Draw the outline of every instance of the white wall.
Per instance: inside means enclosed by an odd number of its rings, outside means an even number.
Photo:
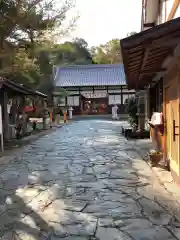
[[[180,6],[179,6],[175,14],[174,18],[176,18],[180,17]]]
[[[158,0],[147,0],[146,7],[146,16],[145,23],[150,23],[155,22],[157,17],[158,11],[158,2],[159,4]]]
[[[162,3],[161,8],[161,23],[162,23],[166,22],[168,14],[167,11],[167,5],[168,1],[171,2],[172,0],[164,1],[166,0],[161,0],[161,5]]]
[[[174,1],[175,0],[167,0],[166,5],[166,7],[167,11],[166,9],[167,15],[167,19],[168,17],[168,16],[172,8]]]
[[[174,0],[161,0],[161,12],[160,16],[158,16],[157,24],[160,24],[166,22],[173,6]],[[179,6],[175,14],[174,18],[180,17],[180,8]]]

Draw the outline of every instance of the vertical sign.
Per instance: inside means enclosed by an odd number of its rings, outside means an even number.
[[[1,146],[1,150],[4,151],[4,147],[3,136],[3,130],[2,117],[2,107],[0,104],[0,134]]]

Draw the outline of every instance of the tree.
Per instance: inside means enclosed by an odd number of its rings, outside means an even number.
[[[46,64],[50,65],[50,62],[45,50],[39,49],[45,46],[45,44],[51,35],[51,41],[53,44],[54,37],[71,29],[70,24],[66,29],[62,29],[63,23],[65,21],[67,13],[73,5],[73,0],[61,1],[61,7],[57,9],[56,0],[6,0],[0,0],[0,29],[1,33],[0,38],[0,76],[4,76],[16,80],[23,82],[38,84],[36,80],[40,81],[42,75],[47,72],[47,69],[41,66],[47,61]],[[71,23],[73,28],[73,20]],[[51,71],[49,66],[48,71]],[[44,58],[45,54],[47,58]]]
[[[109,63],[107,57],[107,56],[103,48],[103,45],[101,45],[97,47],[93,47],[91,50],[94,62],[95,62],[99,64],[105,64]]]
[[[66,42],[62,44],[56,45],[56,46],[52,51],[52,60],[55,66],[56,65],[75,65],[92,64],[93,62],[92,56],[87,47],[88,46],[87,42],[83,39],[76,39],[72,42]]]
[[[136,34],[136,32],[134,31],[129,33],[128,32],[127,37],[128,37]]]
[[[101,45],[97,47],[93,47],[91,50],[91,51],[93,55],[93,59],[96,63],[101,64],[110,64],[121,63],[122,61],[121,51],[120,46],[120,40],[118,39],[112,39],[112,40],[103,45]]]

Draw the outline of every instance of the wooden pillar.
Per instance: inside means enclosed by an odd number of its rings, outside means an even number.
[[[123,87],[121,85],[121,94],[120,92],[121,96],[121,107],[123,104]]]
[[[147,131],[149,128],[149,124],[148,123],[150,119],[150,108],[149,93],[149,89],[146,89],[145,92],[144,96],[144,100],[145,108],[144,106],[145,112],[145,126],[144,126]]]
[[[144,98],[145,106],[145,120],[149,120],[149,116],[150,118],[149,114],[150,116],[149,109],[149,90],[148,88],[145,92]]]
[[[16,97],[13,97],[12,102],[11,112],[12,116],[12,123],[15,124],[16,122],[17,107],[17,101]]]
[[[4,89],[3,94],[3,116],[4,120],[3,124],[4,138],[5,140],[9,140],[10,139],[10,135],[9,122],[8,106],[8,95],[6,91]]]
[[[22,99],[22,103],[21,107],[23,119],[23,123],[22,132],[23,136],[25,136],[27,132],[27,126],[26,115],[25,110],[26,98],[23,94]]]
[[[46,130],[49,128],[49,124],[47,122],[49,116],[47,108],[47,103],[45,99],[41,100],[43,101],[43,129]]]
[[[140,130],[144,130],[145,124],[145,100],[144,102],[145,95],[145,91],[143,90],[141,91],[139,91],[138,94],[138,129]]]
[[[83,112],[83,102],[81,97],[80,99],[80,107],[81,115]]]

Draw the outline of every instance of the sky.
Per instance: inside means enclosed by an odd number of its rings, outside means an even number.
[[[76,6],[73,13],[79,13],[79,20],[78,18],[76,29],[71,33],[71,37],[74,38],[76,37],[85,39],[88,43],[89,47],[94,46],[100,45],[105,43],[113,38],[122,38],[126,37],[128,32],[139,32],[141,23],[141,10],[142,0],[76,0]]]

